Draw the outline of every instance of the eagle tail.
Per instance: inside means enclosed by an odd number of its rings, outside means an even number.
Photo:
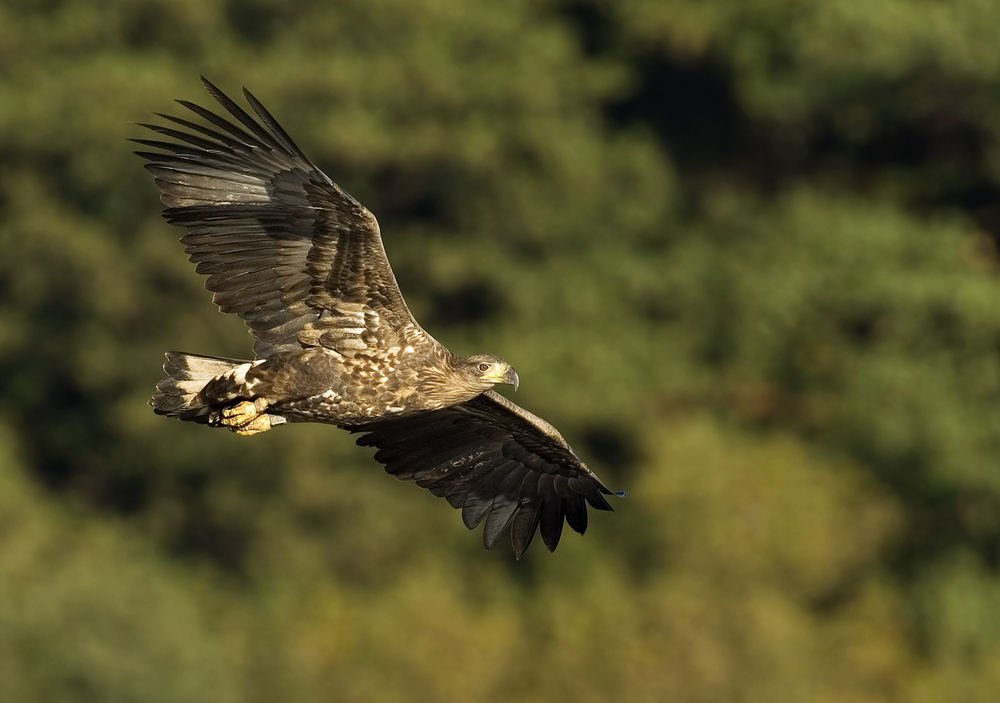
[[[219,386],[226,385],[234,391],[244,383],[246,371],[253,363],[240,360],[203,356],[179,352],[167,352],[163,369],[167,376],[156,384],[156,393],[149,402],[156,413],[195,422],[216,424],[220,399],[216,392],[204,393],[208,384],[212,384],[211,391],[217,391]],[[232,397],[238,397],[238,391]]]

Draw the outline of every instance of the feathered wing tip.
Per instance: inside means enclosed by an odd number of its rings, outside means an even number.
[[[247,128],[262,145],[288,153],[308,161],[303,153],[274,118],[247,88],[243,88],[243,94],[260,120],[266,125],[267,130],[257,121],[210,81],[202,75],[201,80],[203,85],[216,101],[220,103],[228,112]]]
[[[200,397],[200,393],[208,382],[245,362],[237,360],[194,355],[181,352],[166,352],[166,361],[163,367],[166,377],[157,383],[156,392],[149,403],[157,414],[165,415],[202,423],[209,423],[210,405]]]
[[[605,500],[604,495],[624,496],[624,492],[610,491],[603,487],[583,486],[580,482],[573,488],[584,491],[580,493],[566,491],[558,482],[543,478],[538,484],[552,483],[556,491],[524,500],[523,496],[510,523],[510,539],[516,560],[520,559],[526,551],[536,531],[540,532],[544,544],[549,551],[555,551],[561,537],[564,523],[580,534],[584,534],[588,526],[587,504],[594,510],[613,511],[613,507]]]
[[[568,524],[576,532],[584,534],[588,526],[587,503],[595,510],[612,511],[612,507],[603,497],[604,489],[592,486],[583,486],[579,483],[573,488],[583,488],[583,493],[568,491],[562,481],[544,476],[538,479],[538,487],[534,490],[523,485],[518,501],[512,506],[514,510],[503,529],[509,529],[510,542],[515,558],[520,560],[530,545],[536,532],[540,532],[544,544],[549,551],[554,551],[560,540],[564,524]],[[489,532],[491,513],[484,529],[484,543],[491,549],[500,533]]]
[[[133,138],[129,140],[153,150],[141,150],[134,152],[147,161],[146,168],[152,173],[161,191],[161,201],[171,209],[200,205],[260,204],[272,202],[267,183],[276,173],[296,166],[311,172],[316,168],[266,108],[248,90],[244,89],[246,100],[256,115],[256,119],[210,81],[202,77],[203,86],[223,109],[214,111],[187,100],[175,101],[205,122],[203,123],[164,113],[155,113],[168,124],[137,123],[142,127],[168,139]]]
[[[382,436],[368,434],[357,438],[358,445],[380,447],[374,457],[386,466],[388,473],[405,480],[414,480],[418,485],[447,500],[451,506],[460,510],[463,523],[470,530],[482,526],[482,544],[491,550],[507,536],[515,558],[521,560],[538,532],[548,551],[554,551],[560,542],[564,525],[583,535],[588,527],[587,505],[596,510],[613,511],[605,496],[620,494],[607,488],[595,477],[570,477],[553,473],[536,473],[512,461],[485,454],[470,468],[459,471],[440,457],[454,453],[455,447],[441,449],[434,446],[445,435],[462,438],[461,432],[445,423],[434,425],[434,414],[409,420],[410,426]],[[465,441],[476,444],[474,437],[464,436]],[[410,441],[420,438],[419,447]],[[365,432],[361,427],[348,430]]]
[[[516,559],[522,559],[537,533],[550,552],[558,547],[565,524],[582,535],[588,528],[588,507],[605,512],[613,509],[606,496],[624,496],[608,487],[579,460],[551,425],[513,404],[484,395],[455,407],[394,419],[344,427],[362,435],[356,439],[358,445],[376,447],[375,459],[384,465],[388,473],[401,480],[411,480],[461,511],[462,522],[471,530],[481,526],[484,547],[491,550],[506,534]]]

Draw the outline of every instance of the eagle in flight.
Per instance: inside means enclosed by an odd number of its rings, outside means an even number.
[[[581,534],[587,527],[586,503],[599,510],[612,510],[604,496],[613,492],[583,463],[553,426],[491,390],[495,384],[519,384],[513,366],[494,354],[455,355],[427,333],[411,315],[388,263],[375,217],[311,162],[258,100],[246,89],[244,95],[256,119],[204,78],[204,86],[229,115],[219,114],[187,101],[177,101],[204,122],[158,113],[167,123],[140,125],[168,138],[133,140],[156,151],[138,151],[160,191],[166,220],[187,230],[181,241],[221,311],[239,315],[255,337],[251,361],[169,352],[151,404],[156,413],[253,436],[285,422],[313,421],[332,424],[361,435],[357,444],[377,447],[375,459],[397,478],[413,480],[462,511],[463,522],[471,529],[484,522],[483,541],[488,549],[507,531],[516,557],[521,558],[537,530],[550,551],[557,547],[564,521]]]

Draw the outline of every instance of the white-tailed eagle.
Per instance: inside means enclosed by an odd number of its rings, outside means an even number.
[[[564,520],[580,534],[587,528],[587,503],[599,510],[612,509],[604,496],[612,493],[578,457],[554,427],[491,390],[495,384],[518,384],[517,372],[495,355],[456,356],[425,332],[409,312],[387,260],[375,217],[311,163],[259,101],[243,90],[256,119],[204,78],[204,86],[229,114],[224,116],[187,101],[178,101],[202,121],[161,114],[165,125],[142,125],[170,140],[134,140],[156,151],[138,151],[160,189],[166,220],[187,230],[181,241],[221,311],[244,318],[254,336],[254,361],[236,360],[170,352],[151,404],[157,413],[252,435],[289,421],[325,422],[362,434],[357,443],[377,447],[375,458],[399,479],[410,479],[462,510],[463,521],[471,529],[484,522],[484,545],[490,549],[506,530],[517,558],[522,556],[537,530],[550,551],[558,545]]]

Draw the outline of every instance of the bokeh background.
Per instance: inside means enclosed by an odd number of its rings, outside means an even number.
[[[581,701],[993,701],[1000,686],[1000,87],[1000,4],[986,0],[631,0],[520,0],[502,3],[452,0],[6,1],[0,16],[0,700],[33,702]],[[630,492],[612,514],[594,514],[586,538],[568,532],[554,555],[537,542],[520,564],[503,548],[487,553],[446,503],[389,476],[345,433],[320,425],[291,426],[251,439],[155,417],[146,405],[166,349],[245,357],[251,342],[240,321],[219,314],[159,212],[156,190],[126,141],[175,97],[210,103],[197,81],[202,72],[231,93],[250,86],[319,166],[377,214],[403,292],[425,327],[457,352],[496,351],[517,366],[523,383],[515,399],[556,424],[610,486]]]

